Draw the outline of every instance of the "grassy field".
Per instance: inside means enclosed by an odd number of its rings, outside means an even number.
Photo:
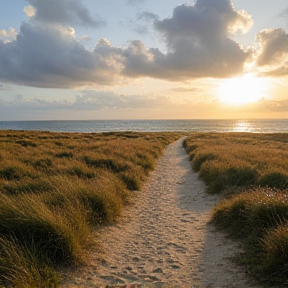
[[[56,272],[59,267],[81,264],[85,257],[85,251],[92,245],[96,245],[90,235],[91,227],[96,227],[114,222],[121,213],[122,207],[128,203],[135,191],[140,189],[148,174],[154,167],[156,159],[160,156],[165,146],[181,136],[176,133],[113,133],[91,134],[61,133],[17,131],[0,131],[0,283],[0,287],[17,287],[22,288],[57,287],[61,276]]]
[[[241,240],[244,246],[244,253],[239,256],[238,260],[249,268],[248,272],[267,283],[279,285],[286,288],[288,284],[288,134],[260,134],[238,133],[197,133],[187,138],[183,144],[189,154],[193,169],[199,173],[200,178],[204,180],[207,185],[209,193],[222,193],[224,199],[213,210],[212,222],[225,231],[232,237]]]

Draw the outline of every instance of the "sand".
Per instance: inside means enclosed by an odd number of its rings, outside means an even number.
[[[146,287],[150,283],[154,283],[154,287],[164,287],[171,283],[179,287],[218,288],[228,287],[247,288],[261,288],[243,270],[232,262],[231,258],[240,248],[212,226],[209,222],[212,210],[219,200],[217,195],[210,195],[205,192],[206,188],[204,183],[198,179],[198,175],[192,171],[188,157],[182,146],[182,138],[167,147],[163,156],[158,160],[156,168],[150,175],[142,190],[136,193],[133,205],[126,208],[123,215],[117,224],[104,228],[96,236],[101,244],[101,251],[94,251],[90,256],[89,263],[75,272],[67,272],[61,288],[90,287],[103,287],[107,285],[118,284],[118,287],[128,287],[128,283],[143,284],[139,286],[135,285],[129,287]]]

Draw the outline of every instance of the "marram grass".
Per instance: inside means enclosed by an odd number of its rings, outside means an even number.
[[[244,245],[244,252],[238,258],[239,262],[247,266],[247,270],[258,279],[284,287],[288,286],[288,179],[288,134],[262,134],[240,133],[195,133],[186,139],[183,144],[189,154],[193,169],[198,172],[207,185],[207,191],[211,193],[222,193],[223,199],[213,210],[212,222],[225,231],[232,237],[242,241]]]
[[[173,133],[94,133],[88,134],[16,131],[0,131],[0,286],[25,288],[32,287],[57,287],[61,276],[56,272],[59,267],[81,264],[85,259],[85,252],[91,244],[95,245],[90,236],[91,227],[96,227],[114,222],[121,214],[123,206],[127,204],[134,190],[139,190],[150,172],[154,167],[156,159],[160,156],[165,146],[179,138],[181,134]]]

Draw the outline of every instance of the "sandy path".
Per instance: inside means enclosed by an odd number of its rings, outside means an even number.
[[[218,201],[217,196],[205,194],[205,185],[200,181],[192,170],[186,153],[182,146],[183,138],[168,147],[165,151],[164,155],[158,162],[156,169],[151,174],[149,180],[135,198],[135,204],[131,207],[127,208],[119,223],[102,230],[100,239],[104,252],[91,255],[91,263],[67,278],[63,283],[63,288],[86,287],[97,287],[101,284],[148,283],[158,283],[160,288],[162,282],[179,284],[183,287],[205,287],[218,288],[222,287],[253,288],[260,287],[247,278],[246,274],[230,262],[229,258],[236,250],[235,244],[231,242],[220,233],[215,231],[211,225],[207,224],[212,208]]]

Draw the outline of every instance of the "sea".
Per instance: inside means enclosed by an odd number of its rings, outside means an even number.
[[[288,133],[288,119],[256,119],[251,120],[88,120],[76,121],[77,120],[66,121],[0,121],[0,130],[19,130],[42,131],[65,132],[91,133],[104,132],[122,132],[126,131],[137,132],[215,132],[239,132],[262,133]]]

